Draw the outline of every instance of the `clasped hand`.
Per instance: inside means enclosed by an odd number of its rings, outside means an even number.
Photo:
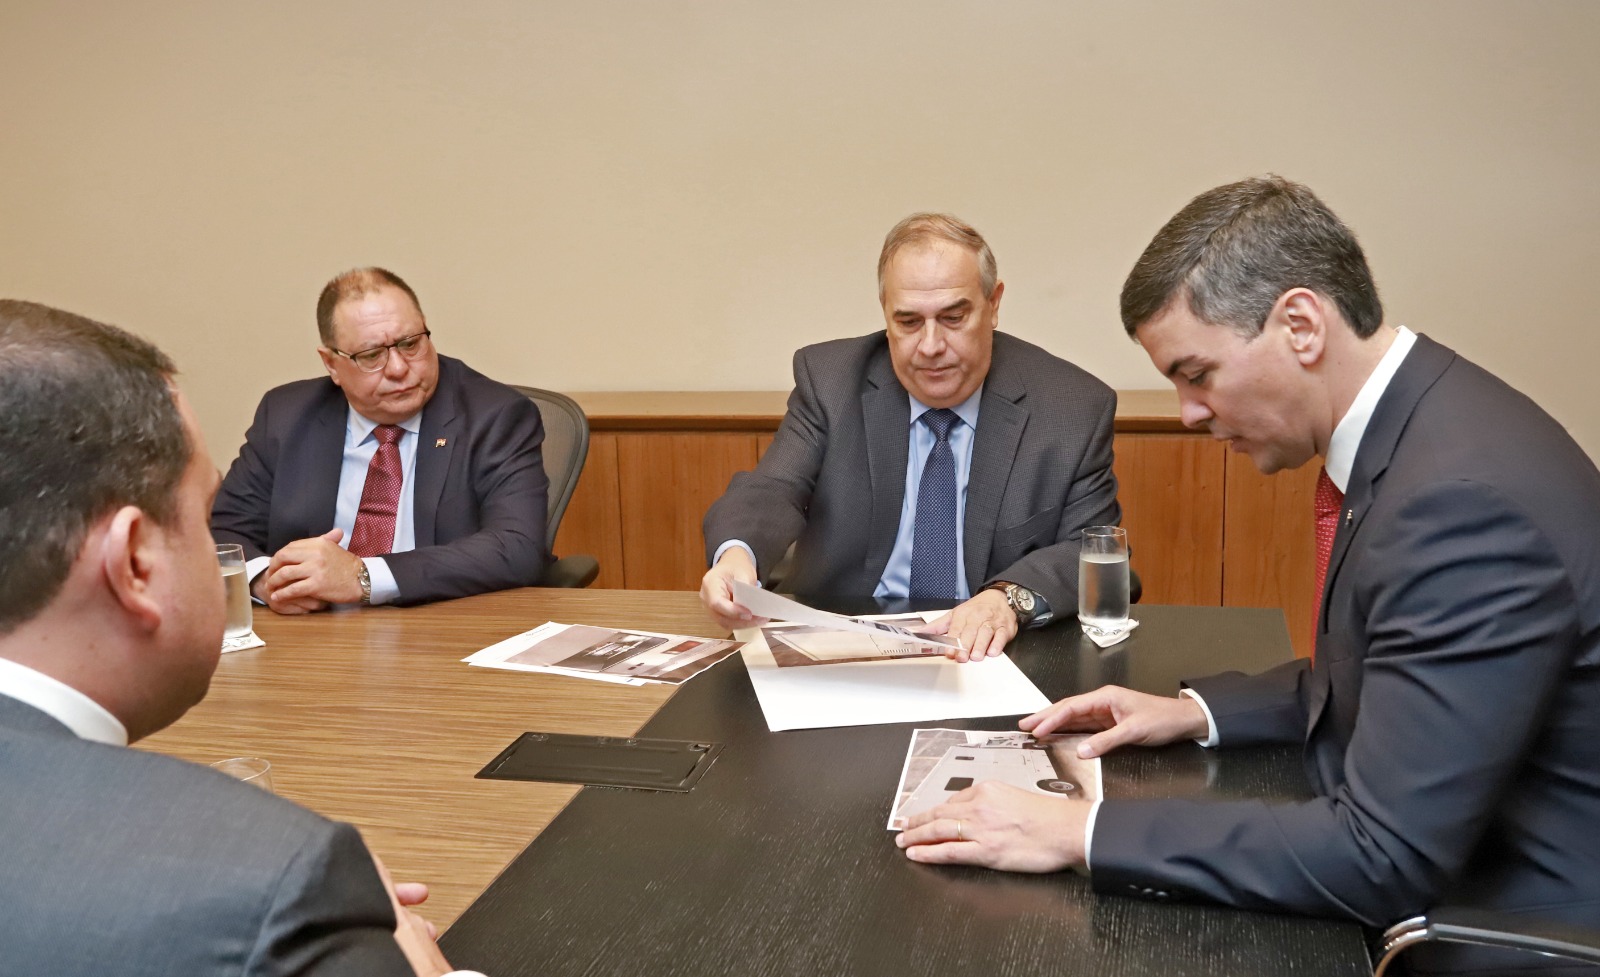
[[[283,614],[304,614],[323,610],[333,603],[355,603],[363,597],[358,575],[362,560],[338,545],[343,536],[342,530],[335,528],[320,536],[291,542],[277,552],[268,567],[257,579],[251,590],[274,611]]]

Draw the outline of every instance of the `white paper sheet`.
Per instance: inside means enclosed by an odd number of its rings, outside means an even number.
[[[818,626],[840,631],[880,635],[887,633],[901,637],[916,644],[955,648],[961,648],[959,643],[946,637],[914,634],[902,628],[875,622],[872,617],[849,617],[815,609],[767,590],[735,580],[731,582],[733,600],[757,616],[773,620]]]
[[[777,667],[759,629],[738,630],[734,637],[747,642],[741,652],[770,731],[1029,714],[1045,707],[1050,702],[1006,655],[965,664],[939,658],[832,664],[801,668]]]

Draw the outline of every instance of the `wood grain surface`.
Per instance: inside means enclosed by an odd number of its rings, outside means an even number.
[[[444,929],[578,791],[572,786],[473,779],[478,770],[525,730],[625,736],[634,733],[672,693],[667,685],[637,687],[468,666],[459,660],[490,644],[548,621],[632,627],[676,633],[724,636],[702,612],[694,594],[526,589],[413,608],[371,608],[289,618],[256,608],[255,623],[267,647],[224,655],[207,698],[171,728],[145,740],[139,746],[203,763],[246,754],[271,760],[275,792],[329,817],[355,824],[398,879],[428,882],[432,893],[423,913]]]
[[[1115,442],[1115,463],[1119,500],[1124,509],[1123,525],[1128,531],[1132,568],[1140,574],[1146,603],[1215,606],[1223,603],[1223,570],[1224,446],[1208,437],[1153,435],[1117,435]]]

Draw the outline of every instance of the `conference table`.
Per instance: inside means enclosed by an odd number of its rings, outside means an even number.
[[[248,754],[272,760],[275,791],[329,816],[355,823],[398,878],[427,881],[434,891],[424,913],[447,930],[440,942],[453,964],[501,977],[518,975],[913,974],[1371,974],[1362,930],[1355,924],[1100,894],[1071,872],[1037,876],[911,863],[885,829],[912,727],[1006,729],[1016,717],[769,732],[737,654],[681,686],[628,686],[467,666],[461,657],[548,620],[720,637],[691,592],[527,590],[406,609],[378,608],[293,618],[256,614],[266,647],[224,656],[206,702],[143,745],[200,762]],[[1134,636],[1111,649],[1099,650],[1070,623],[1023,634],[1011,649],[1012,658],[1051,699],[1109,682],[1170,694],[1181,678],[1227,668],[1256,671],[1288,658],[1289,638],[1278,610],[1139,606]],[[479,770],[524,731],[690,739],[723,744],[722,752],[692,791],[680,793],[473,779]],[[1296,749],[1209,751],[1186,744],[1114,753],[1103,765],[1108,797],[1210,796],[1291,799],[1308,796]]]

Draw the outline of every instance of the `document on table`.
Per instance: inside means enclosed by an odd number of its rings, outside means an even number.
[[[767,590],[735,580],[731,583],[733,600],[759,617],[802,625],[808,625],[817,629],[866,634],[898,640],[909,643],[959,649],[960,643],[947,637],[920,634],[889,621],[899,621],[904,617],[849,617],[815,609]]]
[[[476,652],[463,661],[478,666],[555,674],[634,685],[653,683],[679,684],[738,650],[741,643],[734,641],[550,622]]]
[[[1076,751],[1088,734],[1054,734],[1038,739],[1022,731],[983,731],[940,729],[915,729],[912,736],[887,828],[894,831],[904,830],[908,817],[936,808],[957,793],[982,781],[997,781],[1043,796],[1093,801],[1102,797],[1100,758],[1082,759]]]
[[[959,663],[941,656],[879,660],[836,661],[809,667],[787,667],[776,661],[763,628],[747,628],[734,634],[745,643],[742,655],[768,725],[771,731],[1029,714],[1043,708],[1050,702],[1006,655],[977,662]],[[871,638],[863,633],[863,647],[872,648]],[[924,621],[938,615],[930,612]]]

